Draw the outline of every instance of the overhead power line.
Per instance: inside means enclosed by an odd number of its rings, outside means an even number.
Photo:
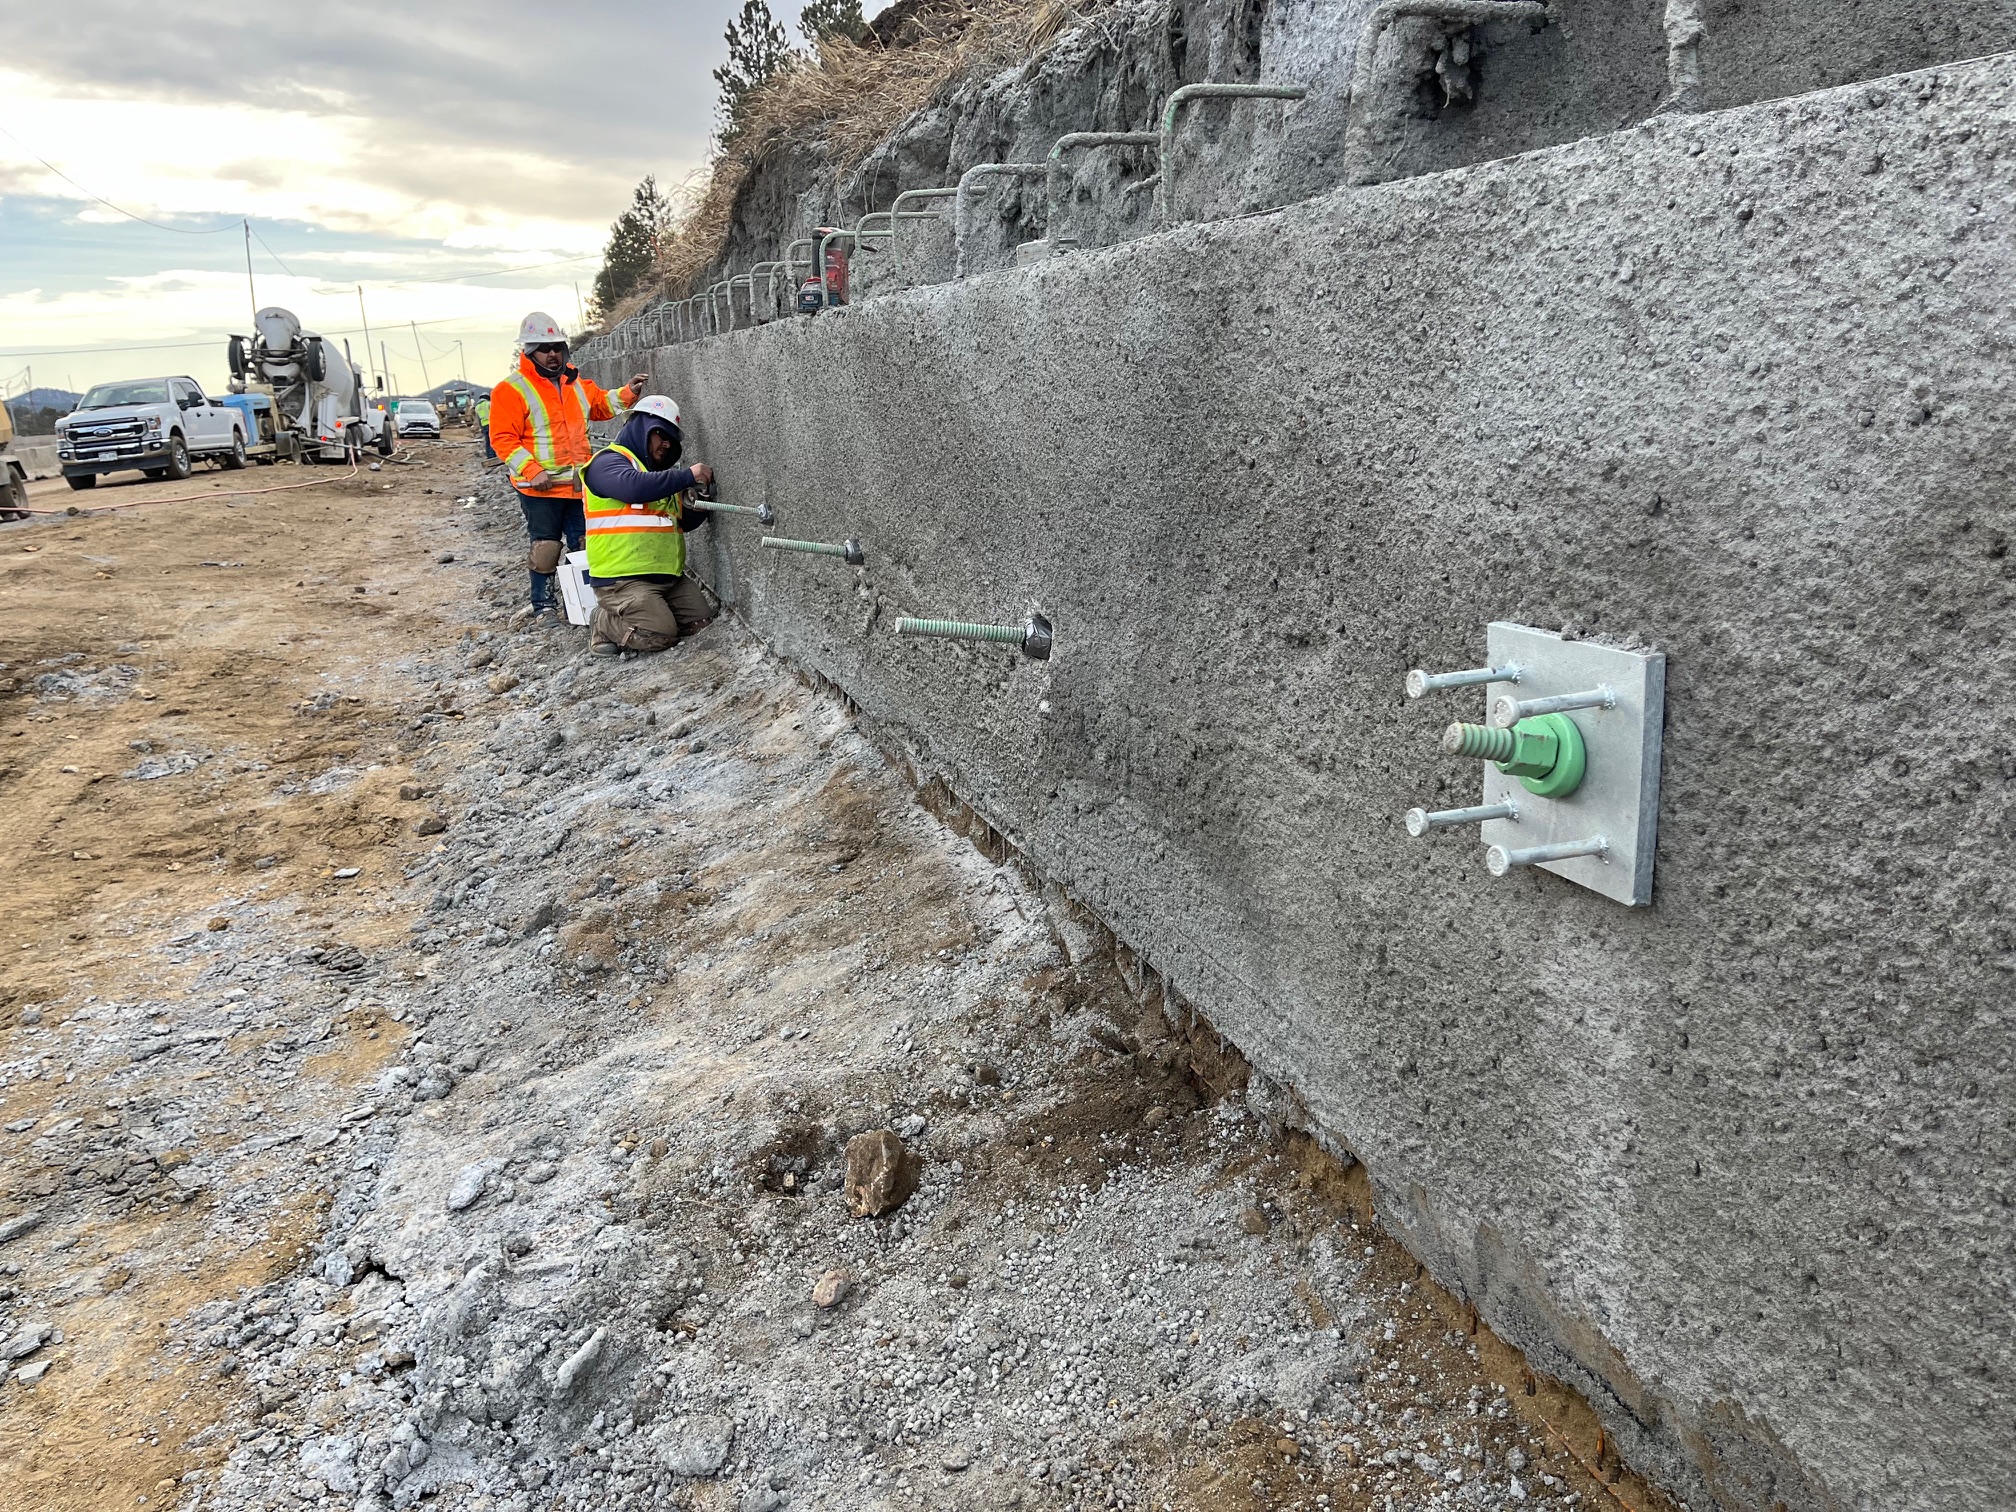
[[[229,229],[228,225],[215,228],[185,228],[166,225],[129,211],[91,190],[31,150],[23,140],[1,124],[0,134],[4,134],[26,153],[46,169],[79,190],[91,199],[136,222],[176,234],[195,235],[217,234]]]
[[[287,265],[264,240],[255,229],[250,227],[249,217],[244,222],[252,236],[280,268],[291,277],[295,276]]]

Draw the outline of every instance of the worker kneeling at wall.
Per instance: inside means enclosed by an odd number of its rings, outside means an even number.
[[[588,573],[598,601],[591,619],[593,655],[660,652],[711,624],[714,610],[704,587],[684,575],[686,531],[708,523],[709,513],[684,507],[689,490],[711,484],[714,474],[706,464],[678,467],[682,444],[677,404],[667,397],[651,396],[638,400],[615,443],[594,455],[583,476]]]

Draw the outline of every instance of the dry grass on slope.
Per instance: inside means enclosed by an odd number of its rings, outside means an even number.
[[[817,56],[786,69],[750,94],[744,127],[716,158],[704,191],[659,261],[659,289],[635,296],[613,315],[618,320],[660,297],[693,293],[703,273],[726,246],[736,200],[756,168],[793,148],[815,144],[836,173],[855,167],[894,130],[957,79],[1020,63],[1036,56],[1104,4],[1106,0],[927,0],[895,7],[878,20],[877,33],[861,44],[828,43]]]

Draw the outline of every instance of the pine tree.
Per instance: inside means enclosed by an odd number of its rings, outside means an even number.
[[[765,0],[745,0],[739,16],[728,24],[724,34],[729,49],[726,63],[712,72],[721,92],[717,106],[718,135],[723,144],[733,139],[742,127],[748,95],[785,65],[792,53],[786,32],[776,21]]]
[[[807,0],[799,19],[799,27],[806,40],[816,49],[826,38],[837,38],[857,43],[867,35],[868,29],[862,11],[861,0]]]
[[[602,267],[595,279],[592,300],[593,314],[598,325],[616,305],[646,283],[655,270],[662,241],[672,228],[673,208],[658,189],[654,176],[647,176],[634,190],[632,203],[612,225]]]

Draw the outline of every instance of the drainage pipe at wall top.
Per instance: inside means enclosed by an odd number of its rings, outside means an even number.
[[[1118,147],[1147,147],[1160,149],[1161,136],[1154,132],[1077,132],[1064,135],[1053,144],[1046,166],[1046,209],[1045,234],[1054,252],[1061,223],[1061,190],[1064,179],[1063,157],[1066,152],[1079,149]]]
[[[855,227],[856,240],[872,236],[886,237],[893,245],[895,237],[895,220],[936,220],[940,218],[936,212],[926,211],[897,211],[893,209],[871,213],[862,217]],[[870,226],[871,221],[880,221],[886,224]]]
[[[707,310],[712,330],[711,334],[722,334],[725,329],[732,329],[733,312],[731,297],[728,326],[724,327],[721,322],[717,300],[720,291],[726,287],[726,282],[720,282],[709,287],[706,293]]]
[[[1159,179],[1156,195],[1156,224],[1167,226],[1175,208],[1174,186],[1174,140],[1180,109],[1195,99],[1246,98],[1298,101],[1306,98],[1307,88],[1300,85],[1256,85],[1201,83],[1181,86],[1170,94],[1165,103],[1158,141]],[[1420,0],[1389,0],[1389,3],[1420,3]],[[1481,0],[1484,4],[1499,5],[1503,0]],[[1455,0],[1455,3],[1479,3],[1479,0]]]
[[[733,297],[735,288],[739,285],[747,290],[747,308],[752,327],[759,323],[756,316],[753,273],[730,277],[726,282],[726,286],[730,317],[730,328],[733,329],[734,316]]]
[[[1473,25],[1512,20],[1547,21],[1555,18],[1553,7],[1538,0],[1384,0],[1369,16],[1362,30],[1354,60],[1352,81],[1348,100],[1344,150],[1345,181],[1361,182],[1353,163],[1366,134],[1364,106],[1370,99],[1376,72],[1377,53],[1383,36],[1397,20],[1414,18],[1464,22]]]
[[[858,243],[858,233],[850,229],[836,229],[826,233],[820,240],[816,270],[825,295],[824,304],[831,306],[841,303],[835,298],[828,271],[830,250],[835,241],[843,238]]]
[[[900,237],[894,231],[895,220],[917,218],[923,216],[938,219],[937,212],[904,212],[905,201],[919,203],[923,201],[958,197],[960,191],[955,187],[934,187],[900,192],[892,204],[890,214],[894,217],[890,239],[891,267],[893,272],[900,272]]]
[[[787,246],[784,253],[784,260],[787,271],[798,261],[797,250],[802,247],[804,251],[804,259],[809,267],[817,249],[817,237],[805,237],[791,241]]]
[[[766,280],[767,318],[772,319],[777,318],[776,283],[776,270],[789,265],[780,261],[764,261],[753,265],[750,271],[752,311],[753,317],[753,280],[760,275]]]
[[[955,277],[966,277],[966,247],[970,215],[970,191],[984,179],[998,177],[1027,178],[1045,176],[1048,170],[1048,163],[995,163],[978,165],[963,173],[955,192]]]

